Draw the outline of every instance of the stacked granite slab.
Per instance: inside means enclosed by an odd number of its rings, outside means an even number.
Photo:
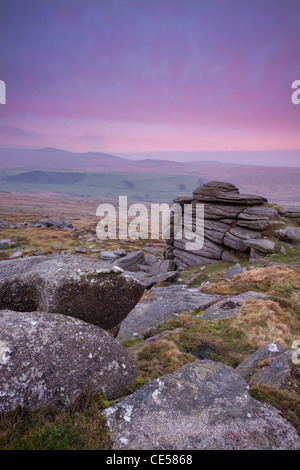
[[[175,212],[170,219],[170,237],[166,240],[167,246],[164,252],[165,259],[173,259],[177,265],[183,267],[200,265],[217,262],[221,260],[228,262],[235,262],[240,258],[248,259],[250,255],[259,257],[274,251],[274,243],[266,238],[264,231],[280,217],[276,210],[266,205],[267,199],[256,195],[240,194],[239,189],[232,184],[224,182],[209,182],[197,188],[191,197],[174,198],[174,203],[178,203],[182,210],[181,214]],[[204,204],[204,243],[202,249],[190,251],[186,249],[186,243],[193,240],[196,228],[196,204]],[[185,230],[181,239],[177,236],[184,224],[184,206],[192,204],[192,229]],[[180,218],[182,222],[182,227],[180,222]]]

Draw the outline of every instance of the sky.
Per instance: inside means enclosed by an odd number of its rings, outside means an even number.
[[[300,149],[300,105],[294,105],[291,100],[293,81],[300,80],[300,0],[9,0],[0,4],[0,79],[6,83],[6,104],[0,104],[0,146],[55,147],[77,152],[94,151],[138,155],[144,152],[161,156],[165,152],[180,152],[182,159],[191,160],[190,152],[213,151],[213,160],[217,160],[215,151],[229,153],[236,151],[251,151]],[[266,152],[265,163],[272,164],[272,153]]]

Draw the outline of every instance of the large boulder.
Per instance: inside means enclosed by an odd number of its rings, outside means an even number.
[[[196,289],[190,289],[183,286],[175,285],[166,287],[153,287],[150,290],[150,299],[138,303],[128,315],[126,319],[121,324],[119,333],[117,339],[122,343],[143,337],[156,329],[161,324],[170,319],[175,318],[182,313],[206,308],[222,296],[205,294]]]
[[[137,280],[132,277],[122,275],[121,269],[95,259],[77,255],[62,255],[58,256],[54,255],[48,258],[41,256],[2,261],[0,265],[0,308],[5,308],[17,311],[40,311],[64,314],[78,318],[108,330],[119,324],[133,308],[140,298],[144,290],[143,285]]]
[[[234,369],[217,362],[203,360],[186,365],[172,375],[161,377],[146,385],[124,400],[102,412],[107,419],[113,443],[111,447],[115,450],[182,450],[218,449],[225,450],[300,449],[300,439],[295,429],[282,418],[278,411],[255,400],[249,396],[247,383]]]
[[[78,395],[83,392],[91,393],[98,392],[111,399],[121,396],[133,383],[138,376],[138,372],[127,353],[115,339],[102,329],[74,318],[57,314],[35,312],[23,313],[6,310],[1,310],[0,318],[0,413],[14,409],[19,406],[33,408],[48,405],[61,405],[66,406],[73,402]]]
[[[240,373],[244,379],[248,382],[260,366],[261,365],[269,363],[265,361],[273,362],[270,360],[279,355],[283,354],[286,350],[281,346],[274,343],[270,343],[264,345],[247,358],[241,363],[237,366],[236,371]]]

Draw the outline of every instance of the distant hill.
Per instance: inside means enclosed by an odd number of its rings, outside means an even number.
[[[154,191],[158,190],[154,174],[160,180],[159,175],[174,175],[180,179],[183,175],[193,177],[195,181],[222,180],[230,182],[238,186],[243,192],[264,195],[273,202],[281,202],[291,204],[300,204],[300,167],[290,167],[242,165],[235,163],[201,161],[177,162],[166,160],[155,160],[147,158],[143,160],[132,160],[109,154],[96,152],[78,153],[52,148],[48,148],[32,150],[26,149],[0,149],[0,168],[2,177],[1,189],[6,191],[9,181],[12,185],[13,180],[8,180],[4,182],[4,178],[13,174],[31,171],[54,171],[95,173],[125,173],[129,174],[128,180],[137,179],[132,175],[145,173],[153,175],[148,179],[152,181]],[[185,194],[190,196],[192,189],[188,183]],[[128,188],[130,191],[134,188]]]

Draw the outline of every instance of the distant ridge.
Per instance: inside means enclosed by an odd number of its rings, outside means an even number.
[[[31,150],[27,149],[0,148],[0,171],[8,170],[23,171],[27,168],[34,170],[43,170],[51,171],[60,170],[76,172],[125,173],[138,173],[174,175],[183,175],[201,178],[206,181],[227,181],[236,185],[245,193],[249,193],[266,196],[271,201],[285,201],[290,204],[300,203],[300,167],[278,166],[245,165],[234,163],[211,161],[190,161],[185,163],[163,159],[157,160],[147,158],[140,160],[133,160],[124,157],[98,152],[76,153],[64,150],[47,147],[48,148]]]

